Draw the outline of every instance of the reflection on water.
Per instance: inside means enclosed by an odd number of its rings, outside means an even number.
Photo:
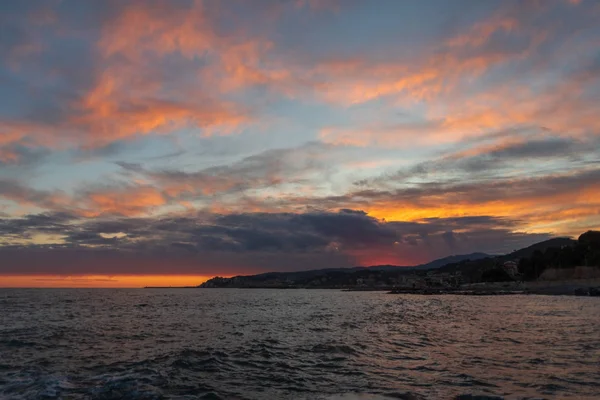
[[[345,292],[322,290],[252,290],[218,289],[160,290],[68,289],[30,290],[0,289],[0,398],[145,399],[292,399],[467,398],[468,394],[517,398],[600,398],[600,298],[516,296],[480,297],[391,295],[374,292]]]

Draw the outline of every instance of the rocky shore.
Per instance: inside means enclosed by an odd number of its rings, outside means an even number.
[[[595,297],[600,296],[600,279],[583,279],[581,280],[545,281],[523,282],[495,283],[481,283],[442,288],[394,288],[388,292],[392,294],[408,294],[431,295],[449,294],[458,295],[503,295],[526,294],[549,295],[562,295],[591,296]]]

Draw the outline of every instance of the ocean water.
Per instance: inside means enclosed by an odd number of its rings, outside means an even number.
[[[0,294],[0,399],[373,399],[444,399],[507,398],[589,399],[600,398],[600,298],[533,296],[436,296],[392,295],[380,292],[344,292],[329,290],[146,289],[119,290],[115,289],[1,289]]]

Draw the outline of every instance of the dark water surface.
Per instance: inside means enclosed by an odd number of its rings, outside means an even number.
[[[600,298],[525,296],[480,297],[392,295],[375,292],[346,292],[323,290],[148,289],[126,290],[98,289],[1,289],[0,294],[0,398],[5,399],[199,399],[369,399],[378,398],[451,399],[461,395],[478,394],[508,398],[600,398]]]

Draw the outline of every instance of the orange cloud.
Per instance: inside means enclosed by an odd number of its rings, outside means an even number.
[[[386,146],[399,147],[455,143],[468,139],[480,137],[492,131],[501,131],[516,127],[538,127],[566,137],[582,137],[600,134],[600,119],[597,118],[593,100],[586,98],[585,93],[587,87],[598,81],[598,75],[591,73],[574,73],[542,91],[525,86],[514,87],[503,82],[478,93],[470,93],[466,96],[456,94],[453,100],[451,95],[448,101],[441,105],[432,99],[424,122],[386,125],[373,124],[349,128],[337,127],[328,127],[321,130],[320,139],[328,143],[358,146]],[[366,91],[354,98],[356,92],[340,94],[340,98],[366,100],[372,99],[382,95],[395,93],[397,88],[393,86],[386,86],[388,91],[376,90],[370,94]],[[432,93],[439,93],[441,89],[435,86],[428,86]],[[364,90],[363,86],[357,85],[353,90]],[[432,77],[445,79],[443,74]]]
[[[155,188],[150,186],[137,186],[131,188],[91,192],[86,194],[85,198],[82,202],[84,206],[82,213],[88,216],[96,216],[104,213],[117,214],[128,216],[135,216],[147,213],[156,208],[165,205],[167,201],[161,192]]]
[[[442,124],[438,121],[424,122],[426,123],[380,125],[376,124],[364,127],[341,128],[331,127],[323,128],[319,133],[319,138],[326,143],[337,145],[342,145],[364,147],[373,146],[399,148],[413,148],[417,146],[436,144],[449,143],[459,139],[447,134],[447,132],[441,129]]]
[[[73,195],[59,190],[51,191],[38,190],[10,181],[0,181],[0,197],[12,201],[21,207],[26,206],[55,211],[65,211],[89,217],[98,216],[105,213],[110,214],[117,214],[127,216],[138,216],[152,211],[168,203],[168,198],[163,191],[149,185],[141,185],[122,187],[109,187],[105,189],[97,189],[77,192]]]
[[[17,182],[8,180],[0,180],[0,197],[8,200],[23,208],[30,207],[52,210],[59,210],[71,204],[72,198],[62,191],[51,191],[37,190],[21,184]]]
[[[542,126],[558,134],[569,136],[581,136],[591,132],[597,133],[600,129],[600,121],[596,118],[592,104],[585,96],[586,87],[597,80],[598,76],[587,74],[576,73],[565,77],[560,82],[541,92],[528,87],[508,87],[502,84],[489,88],[486,92],[470,95],[468,100],[449,104],[442,128],[451,132],[468,132],[475,133],[491,129],[499,130],[516,125]]]
[[[598,82],[598,73],[592,70],[571,73],[540,86],[519,81],[520,76],[510,76],[500,81],[482,82],[482,87],[477,87],[478,79],[500,66],[535,59],[540,46],[552,36],[552,27],[528,24],[528,14],[509,6],[501,8],[490,17],[443,41],[435,48],[422,49],[405,62],[401,60],[375,63],[371,60],[359,58],[321,62],[313,71],[324,83],[313,87],[320,97],[335,104],[351,105],[386,97],[394,105],[408,108],[427,102],[427,107],[423,113],[429,122],[420,126],[393,126],[361,125],[350,128],[330,127],[321,130],[320,138],[331,143],[364,146],[386,146],[403,147],[407,139],[416,145],[426,144],[455,143],[467,138],[477,137],[492,130],[497,131],[516,126],[531,126],[544,127],[565,136],[579,136],[600,131],[600,121],[595,116],[594,100],[585,96],[586,89]],[[513,35],[522,45],[501,49],[494,37],[497,33]],[[598,43],[585,42],[575,51],[587,55]],[[542,8],[540,4],[529,4],[530,13]],[[543,69],[539,75],[549,72]],[[561,56],[573,57],[572,53]]]
[[[441,95],[447,95],[459,90],[464,80],[471,81],[498,65],[525,58],[545,38],[541,32],[526,32],[521,21],[511,10],[502,8],[487,19],[473,25],[464,32],[444,40],[435,47],[423,49],[406,61],[400,60],[376,63],[369,59],[356,58],[345,60],[332,60],[319,63],[311,73],[322,78],[325,83],[315,86],[316,91],[325,99],[336,104],[351,105],[389,96],[396,97],[396,101],[402,103],[413,103],[423,100],[435,100]],[[531,40],[525,48],[507,51],[499,51],[485,47],[496,32],[516,32],[530,35]]]
[[[449,47],[466,47],[464,46],[477,47],[486,43],[495,32],[502,31],[509,32],[518,28],[520,25],[519,21],[513,17],[502,17],[496,18],[492,17],[491,19],[475,24],[466,34],[460,34],[449,39],[446,42]]]
[[[19,159],[19,155],[15,152],[9,149],[4,148],[0,148],[0,162],[7,164],[17,162]]]
[[[477,198],[475,192],[448,189],[448,193],[416,196],[410,199],[402,200],[393,198],[369,201],[362,204],[363,209],[376,218],[382,218],[387,220],[412,221],[428,218],[445,218],[483,215],[501,217],[509,217],[521,221],[521,227],[529,231],[548,231],[548,229],[538,229],[543,226],[552,225],[555,233],[573,235],[578,233],[579,228],[571,228],[572,224],[587,218],[597,217],[600,213],[600,184],[586,186],[583,190],[565,191],[557,190],[553,193],[538,193],[523,189],[523,183],[515,185],[509,180],[502,184],[506,187],[506,192],[497,198]],[[480,190],[487,190],[484,183]]]
[[[139,133],[166,133],[188,126],[207,128],[222,126],[227,130],[249,121],[248,112],[234,103],[226,102],[215,96],[207,97],[207,91],[198,88],[196,84],[182,86],[177,77],[168,75],[157,66],[165,56],[174,55],[183,56],[191,62],[195,57],[209,57],[212,65],[219,58],[220,52],[231,44],[229,38],[216,33],[213,22],[201,3],[196,1],[190,9],[170,7],[168,3],[159,3],[155,8],[139,3],[128,3],[113,22],[107,25],[98,44],[98,49],[105,67],[94,86],[86,95],[81,103],[81,116],[73,119],[73,123],[91,128],[95,133],[94,141],[105,141],[127,137]],[[248,44],[243,55],[248,55],[257,50]],[[119,62],[123,57],[127,62]]]
[[[201,2],[195,2],[191,9],[172,7],[171,3],[164,2],[151,7],[141,3],[127,3],[106,25],[97,44],[98,75],[92,77],[92,86],[77,99],[61,106],[68,111],[59,119],[51,123],[0,120],[0,145],[11,144],[28,137],[35,144],[58,148],[81,145],[88,146],[101,146],[117,140],[150,133],[169,133],[185,127],[202,128],[204,134],[229,133],[251,120],[249,110],[238,104],[221,99],[212,82],[210,91],[202,86],[208,82],[189,82],[174,73],[167,71],[163,64],[166,57],[176,54],[188,58],[187,74],[194,76],[194,59],[209,54],[218,62],[209,68],[223,68],[219,53],[233,44],[230,37],[217,34],[210,16],[204,9]],[[241,63],[245,56],[259,50],[252,45],[244,42],[238,44],[237,56],[227,58],[230,63]],[[234,74],[239,70],[230,65],[226,70]]]
[[[223,100],[227,94],[260,85],[291,98],[315,94],[319,99],[345,106],[387,97],[399,105],[414,104],[426,99],[430,104],[425,116],[432,121],[444,121],[425,134],[433,141],[449,142],[511,124],[550,124],[552,129],[567,131],[597,124],[592,108],[583,101],[563,108],[558,96],[548,96],[540,102],[538,93],[522,94],[517,101],[514,93],[495,92],[479,94],[469,91],[470,102],[462,99],[462,90],[494,67],[525,59],[547,38],[548,31],[527,24],[527,15],[512,7],[503,6],[488,18],[430,47],[421,49],[409,59],[378,62],[359,55],[352,58],[317,61],[315,67],[307,65],[302,54],[279,53],[269,38],[251,34],[240,25],[225,33],[219,30],[217,19],[227,12],[199,1],[188,7],[174,7],[171,2],[122,4],[115,17],[106,23],[97,42],[97,63],[100,67],[91,87],[81,98],[68,105],[70,111],[65,119],[53,124],[23,124],[11,127],[7,121],[1,122],[0,131],[8,136],[1,142],[11,143],[31,135],[40,144],[58,147],[68,145],[57,138],[68,138],[71,145],[98,146],[140,134],[167,133],[186,127],[201,128],[204,134],[229,133],[252,120],[252,112],[238,103]],[[397,139],[397,132],[389,133],[371,127],[351,132],[323,132],[322,137],[335,143],[361,144],[380,143],[387,145]],[[497,33],[517,34],[525,45],[519,48],[497,49],[492,40]],[[164,61],[170,57],[182,58],[186,65],[184,77],[166,67]],[[337,7],[337,2],[317,2],[302,0],[295,4],[300,7]],[[568,111],[577,113],[578,118],[569,117]],[[558,112],[547,112],[560,104]],[[494,99],[496,93],[507,101]],[[266,19],[277,17],[272,15],[262,16]],[[573,91],[569,98],[577,98]]]
[[[191,61],[198,57],[208,62],[195,74],[201,82],[209,82],[212,89],[216,87],[222,92],[229,92],[255,85],[267,85],[276,86],[285,91],[286,82],[294,80],[293,72],[279,62],[269,62],[269,53],[273,48],[273,44],[268,38],[254,37],[245,32],[231,32],[225,35],[219,33],[215,26],[215,16],[210,13],[202,2],[194,2],[190,9],[173,9],[168,2],[152,9],[142,4],[130,4],[105,30],[99,44],[100,51],[107,60],[116,55],[125,57],[140,68],[147,68],[154,58],[177,54]],[[191,91],[188,95],[196,96],[203,91],[182,87],[184,91]],[[137,71],[132,71],[130,79],[137,77]],[[157,83],[153,81],[148,84]]]

